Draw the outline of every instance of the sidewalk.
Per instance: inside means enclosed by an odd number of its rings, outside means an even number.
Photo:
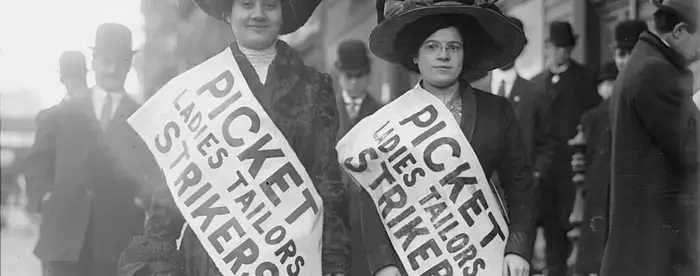
[[[37,227],[31,223],[24,213],[14,208],[2,211],[7,217],[7,227],[3,229],[0,235],[0,275],[5,276],[41,276],[41,263],[33,254],[33,249],[36,243],[38,231]]]

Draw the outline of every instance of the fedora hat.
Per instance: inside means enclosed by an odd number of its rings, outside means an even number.
[[[473,49],[477,51],[472,59],[464,67],[461,77],[477,75],[503,66],[515,60],[525,45],[526,40],[523,31],[507,18],[495,5],[496,0],[464,0],[452,1],[412,0],[396,1],[388,0],[385,9],[385,19],[372,32],[370,36],[370,50],[378,57],[388,62],[400,65],[411,71],[418,73],[418,68],[412,61],[412,57],[407,57],[399,49],[406,46],[401,42],[397,42],[397,38],[407,26],[427,16],[448,15],[461,20],[469,20],[469,24],[464,24],[472,33],[474,41],[480,41],[480,45],[467,45],[464,49]]]
[[[577,35],[574,34],[573,29],[570,23],[565,21],[555,21],[550,23],[548,41],[555,46],[560,47],[572,47],[576,45],[577,39]]]
[[[116,23],[106,23],[101,25],[97,28],[94,45],[92,48],[95,53],[103,52],[111,52],[122,55],[133,55],[134,51],[132,48],[132,35],[130,29],[123,25]]]
[[[363,41],[354,39],[348,40],[341,43],[338,48],[338,59],[335,63],[336,68],[340,71],[353,75],[357,74],[368,73],[370,69],[370,59],[369,59],[367,47]]]
[[[641,34],[648,29],[646,22],[639,20],[627,20],[619,23],[615,28],[615,40],[612,45],[612,47],[627,51],[631,51],[636,44]]]
[[[282,15],[283,23],[280,30],[280,35],[283,35],[291,33],[297,30],[305,24],[312,15],[318,5],[320,4],[321,0],[280,0],[282,7]],[[226,22],[226,15],[230,13],[232,5],[234,0],[195,0],[198,6],[206,13],[212,17]]]
[[[693,27],[697,27],[698,6],[697,0],[650,0],[658,9],[675,15],[679,17],[684,23],[692,25]]]
[[[62,54],[59,59],[59,72],[61,76],[83,76],[87,73],[86,60],[85,56],[79,51],[67,51]]]

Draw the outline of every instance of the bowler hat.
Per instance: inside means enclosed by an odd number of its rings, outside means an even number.
[[[106,23],[99,26],[96,32],[95,43],[92,50],[96,53],[103,52],[110,52],[122,55],[131,55],[135,52],[132,49],[132,34],[128,27],[115,23]]]
[[[419,20],[429,16],[446,15],[461,19],[469,23],[468,26],[460,26],[469,29],[472,41],[479,41],[479,45],[465,45],[465,49],[477,49],[475,55],[463,69],[462,77],[475,74],[480,74],[503,66],[513,61],[520,53],[525,45],[525,36],[522,30],[507,18],[503,14],[495,4],[496,0],[456,0],[451,1],[427,0],[411,0],[397,1],[388,0],[385,9],[385,19],[371,32],[369,46],[371,51],[380,58],[388,62],[400,65],[411,71],[418,72],[418,68],[412,61],[412,57],[407,57],[401,48],[406,46],[401,42],[397,42],[397,36],[405,33],[406,27]],[[410,33],[413,30],[406,30]]]
[[[360,40],[353,39],[351,40],[347,40],[341,43],[338,48],[338,59],[335,64],[337,69],[343,72],[351,74],[357,74],[369,72],[370,68],[370,59],[369,59],[367,47],[364,42]]]
[[[641,34],[648,29],[646,22],[639,20],[628,20],[619,23],[615,29],[615,41],[612,47],[627,51],[631,51],[634,47],[638,40]]]
[[[77,51],[67,51],[62,54],[59,59],[59,63],[60,71],[61,76],[84,76],[87,72],[86,61],[85,57],[81,52]]]
[[[282,16],[283,22],[280,31],[280,35],[288,34],[297,30],[305,24],[311,16],[318,5],[320,4],[321,0],[280,0],[282,7]],[[195,1],[201,9],[209,15],[217,19],[226,21],[226,17],[231,11],[233,0],[195,0]]]
[[[598,80],[597,78],[598,83],[605,82],[603,81],[615,80],[617,77],[619,72],[617,67],[615,63],[613,62],[608,62],[603,65],[603,67],[599,70],[598,75]]]
[[[550,24],[549,29],[549,34],[548,41],[555,46],[560,47],[572,47],[576,45],[577,37],[573,32],[573,29],[570,23],[565,21],[555,21]]]
[[[697,17],[699,5],[697,0],[651,0],[654,5],[660,10],[673,14],[679,17],[684,23],[692,25],[693,27],[697,27]]]

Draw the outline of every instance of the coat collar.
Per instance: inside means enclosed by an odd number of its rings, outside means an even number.
[[[471,142],[475,130],[478,111],[477,106],[474,90],[469,84],[464,83],[460,83],[459,91],[462,103],[462,114],[461,118],[460,127],[465,136],[466,136],[467,140]]]
[[[687,59],[675,50],[670,47],[658,36],[646,30],[640,37],[640,41],[646,42],[650,45],[669,60],[675,66],[683,71],[687,69]]]

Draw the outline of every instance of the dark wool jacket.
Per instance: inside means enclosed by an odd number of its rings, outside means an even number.
[[[486,175],[491,175],[495,172],[499,174],[500,185],[496,187],[505,202],[510,232],[504,254],[516,254],[527,260],[531,260],[535,228],[535,187],[532,182],[532,169],[520,126],[512,107],[507,99],[475,89],[468,85],[461,85],[460,89],[463,111],[460,127],[475,153]],[[383,224],[369,194],[363,193],[361,207],[363,241],[370,265],[370,269],[373,274],[390,265],[398,266],[406,276],[400,260],[393,249],[391,242],[384,229]]]
[[[230,47],[247,83],[266,112],[285,137],[312,179],[324,205],[323,238],[323,257],[322,261],[323,273],[348,273],[349,269],[350,244],[349,237],[347,199],[346,191],[341,181],[341,173],[337,160],[335,148],[336,135],[338,128],[338,115],[332,81],[329,75],[320,73],[309,67],[305,66],[294,50],[283,41],[279,41],[276,46],[277,54],[270,67],[265,85],[261,83],[253,67],[234,42]],[[165,275],[212,276],[221,274],[191,229],[187,228],[184,233],[180,250],[176,250],[176,241],[179,237],[185,220],[176,206],[167,186],[163,185],[155,189],[144,236],[134,238],[130,246],[124,253],[120,262],[120,275]]]

